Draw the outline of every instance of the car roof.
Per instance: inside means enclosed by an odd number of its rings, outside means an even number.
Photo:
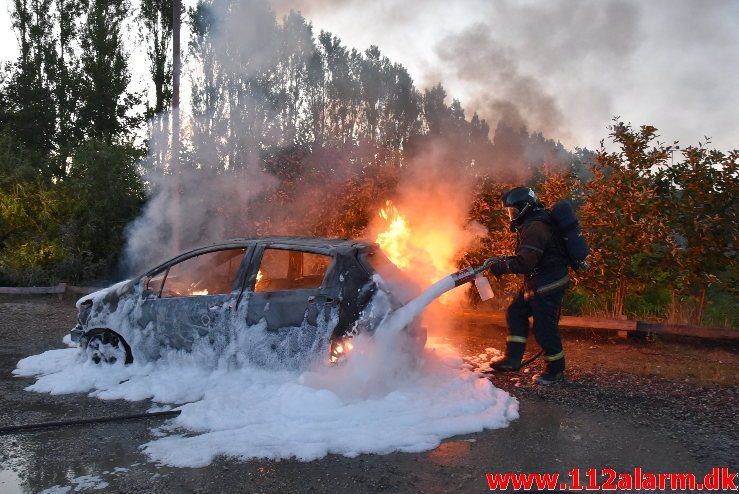
[[[245,245],[259,244],[283,247],[305,248],[309,248],[328,252],[334,250],[373,249],[378,246],[372,242],[352,239],[319,237],[297,236],[261,236],[259,237],[247,237],[231,239],[205,246],[205,248],[222,247],[229,247],[241,245]]]
[[[347,254],[357,250],[371,252],[380,247],[373,242],[350,239],[316,237],[298,236],[260,236],[258,237],[250,237],[236,238],[217,242],[186,251],[166,261],[147,271],[144,275],[156,272],[163,268],[195,255],[226,249],[235,249],[247,247],[254,245],[260,245],[288,249],[300,249],[320,254],[330,255],[334,253]]]

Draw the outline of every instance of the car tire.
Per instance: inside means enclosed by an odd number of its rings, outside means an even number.
[[[90,361],[98,365],[112,365],[122,361],[125,364],[133,363],[133,359],[130,348],[126,341],[119,335],[113,331],[109,330],[94,330],[88,334],[84,350]]]

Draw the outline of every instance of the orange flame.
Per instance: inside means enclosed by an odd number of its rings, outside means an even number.
[[[454,205],[440,202],[435,197],[422,195],[411,200],[406,199],[399,208],[390,200],[385,201],[385,206],[379,210],[378,221],[375,225],[375,240],[389,260],[402,270],[422,287],[428,286],[451,273],[457,271],[456,260],[461,249],[465,247],[474,235],[459,225],[464,223],[464,218]],[[462,302],[464,298],[464,291],[459,290],[441,297],[442,304]]]
[[[397,266],[402,269],[408,268],[410,264],[410,260],[407,253],[409,241],[410,241],[411,231],[407,224],[406,218],[402,215],[390,200],[386,200],[385,207],[380,210],[379,215],[384,221],[388,223],[386,230],[378,234],[376,240],[377,243],[388,258]]]
[[[255,283],[255,290],[260,291],[266,290],[267,288],[268,283],[265,281],[263,281],[264,277],[263,273],[260,268],[257,273]]]
[[[354,347],[349,338],[346,338],[342,340],[335,342],[332,346],[329,358],[330,363],[335,363],[339,361],[342,357],[346,357],[348,353],[352,351]]]
[[[207,289],[202,289],[204,290],[195,290],[191,292],[191,295],[197,296],[208,295],[209,293]]]
[[[387,200],[384,207],[379,211],[379,217],[384,221],[384,230],[377,235],[375,240],[387,257],[397,266],[419,282],[424,284],[435,282],[441,277],[456,270],[453,261],[456,247],[444,228],[432,222],[418,219],[424,216],[423,212],[424,206],[408,209],[409,216],[402,214],[392,201]]]

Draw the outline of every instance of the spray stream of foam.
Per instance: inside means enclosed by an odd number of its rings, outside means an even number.
[[[376,332],[381,334],[385,332],[392,334],[399,332],[410,324],[415,318],[419,316],[428,305],[456,286],[452,276],[448,276],[436,282],[419,296],[409,302],[388,315],[386,319],[381,323]]]

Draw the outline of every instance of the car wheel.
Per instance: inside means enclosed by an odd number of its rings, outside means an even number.
[[[120,362],[129,363],[133,360],[130,354],[130,350],[124,340],[118,335],[111,331],[103,331],[92,335],[89,339],[86,346],[85,351],[89,360],[96,364],[105,365],[111,365]]]

